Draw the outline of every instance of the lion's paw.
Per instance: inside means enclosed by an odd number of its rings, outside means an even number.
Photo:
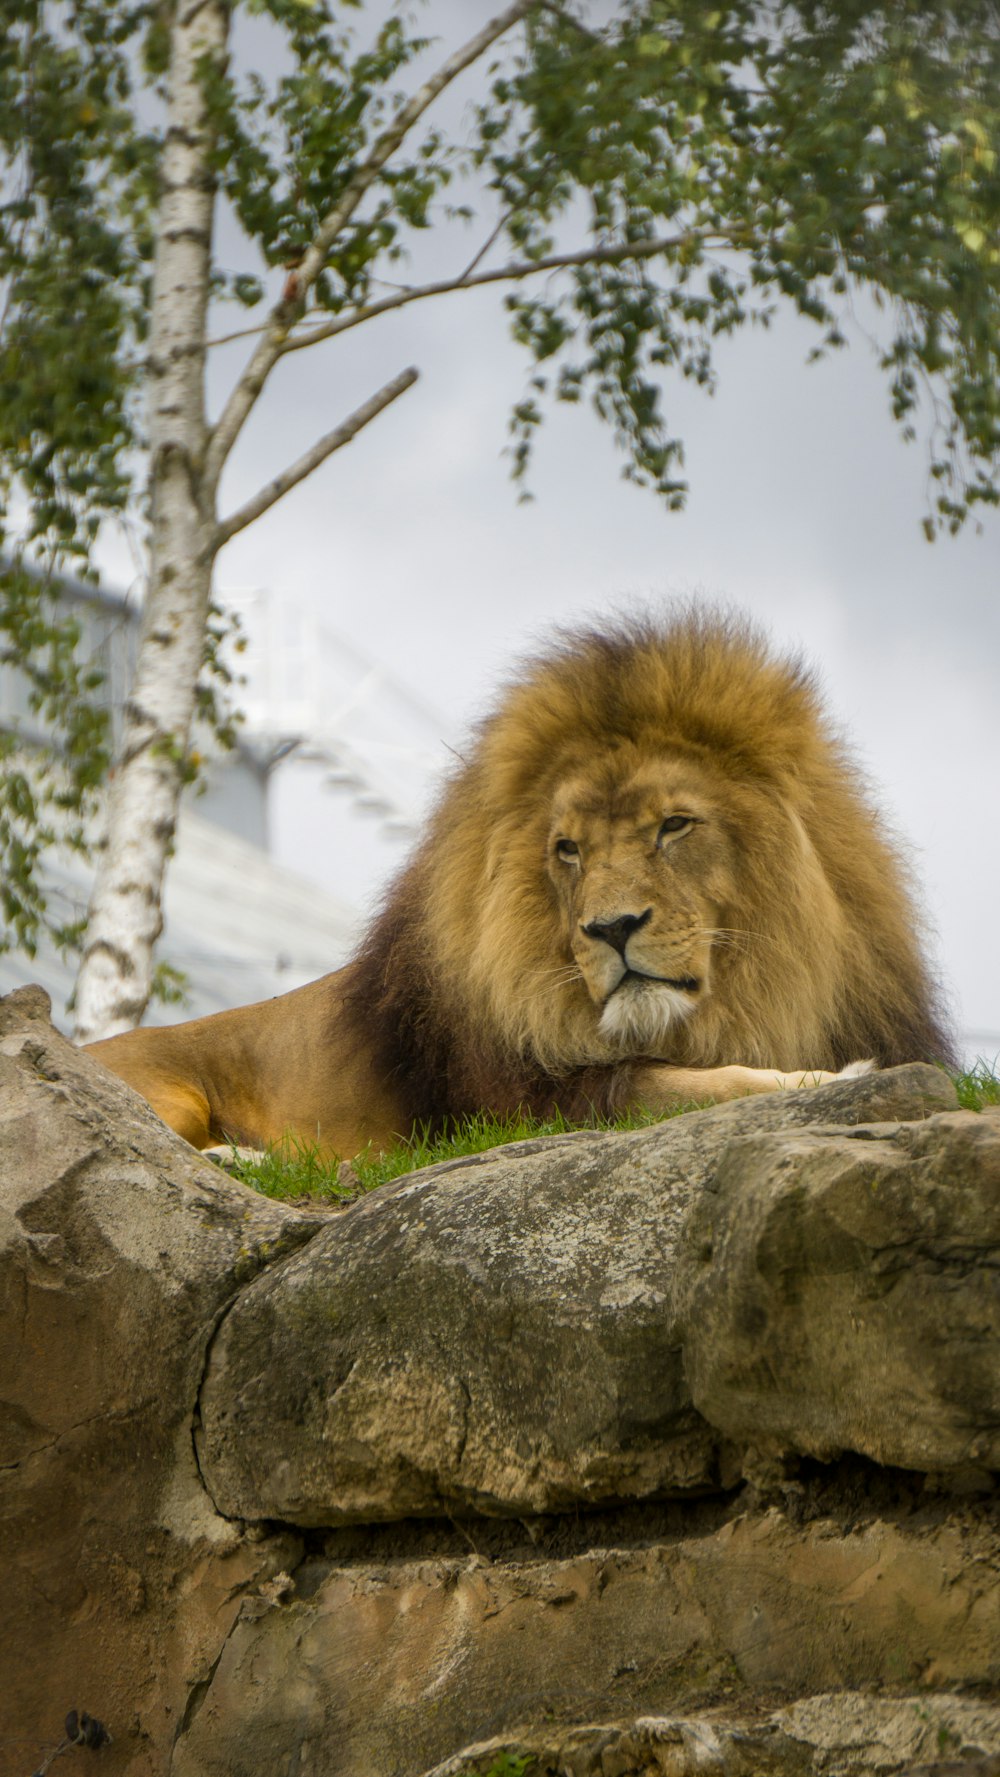
[[[256,1163],[266,1158],[266,1150],[250,1147],[244,1147],[233,1144],[220,1144],[201,1149],[201,1155],[227,1171],[236,1171],[242,1163]]]
[[[843,1067],[837,1074],[835,1078],[850,1078],[863,1076],[879,1070],[877,1062],[873,1059],[855,1061]]]

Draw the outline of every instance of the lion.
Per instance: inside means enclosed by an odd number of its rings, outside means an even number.
[[[351,962],[331,975],[277,998],[164,1029],[139,1030],[90,1045],[90,1052],[139,1091],[172,1128],[199,1149],[224,1141],[264,1148],[291,1139],[336,1157],[388,1146],[421,1125],[437,1131],[465,1113],[525,1111],[585,1122],[637,1107],[651,1113],[827,1081],[841,1073],[923,1059],[954,1065],[954,1053],[921,952],[907,869],[800,660],[777,657],[751,623],[731,615],[686,610],[662,622],[648,617],[566,634],[530,663],[479,728],[467,759],[447,783],[422,843],[396,881]]]

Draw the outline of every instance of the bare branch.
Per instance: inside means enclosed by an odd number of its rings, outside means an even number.
[[[375,143],[368,156],[348,184],[338,203],[323,219],[297,271],[297,297],[294,303],[278,303],[272,310],[264,334],[214,428],[207,451],[205,477],[208,488],[216,487],[221,470],[283,347],[292,326],[301,313],[301,305],[322,270],[330,249],[385,165],[411,129],[442,91],[495,42],[537,4],[537,0],[516,0],[458,50],[418,89]]]
[[[280,348],[281,355],[307,347],[346,331],[376,316],[431,297],[506,281],[514,282],[547,272],[581,265],[626,263],[648,259],[662,252],[675,250],[693,239],[690,233],[638,242],[622,243],[604,248],[588,248],[569,253],[551,255],[537,260],[512,262],[489,271],[471,275],[468,268],[456,277],[404,290],[361,307],[349,314],[312,327],[307,333],[289,335]],[[700,235],[699,242],[703,246],[732,244],[731,237]]]
[[[512,212],[508,210],[500,216],[495,226],[488,235],[460,275],[459,283],[464,283],[469,279],[487,256],[509,222]]]
[[[551,154],[544,158],[536,172],[523,191],[518,206],[512,205],[502,212],[495,225],[464,270],[463,279],[470,277],[487,256],[491,248],[500,237],[515,212],[515,208],[521,207],[526,199],[533,198],[552,169],[556,157]]]
[[[337,450],[348,443],[366,426],[418,380],[418,371],[412,367],[399,374],[337,427],[321,438],[298,460],[261,490],[228,518],[220,522],[215,535],[216,548],[220,548],[238,532],[246,527],[272,506]]]
[[[263,333],[268,325],[267,320],[248,327],[237,329],[227,334],[207,339],[205,343],[206,351],[247,338],[256,337]]]

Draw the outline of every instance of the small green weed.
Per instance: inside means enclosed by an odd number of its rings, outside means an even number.
[[[980,1111],[985,1107],[1000,1104],[1000,1056],[996,1056],[990,1062],[980,1056],[971,1069],[954,1077],[960,1105],[967,1110]]]
[[[468,1767],[458,1777],[524,1777],[530,1768],[536,1761],[532,1755],[515,1755],[504,1751],[497,1756],[487,1769]]]

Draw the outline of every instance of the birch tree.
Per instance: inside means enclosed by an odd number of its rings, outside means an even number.
[[[956,529],[979,502],[998,501],[1000,242],[1000,28],[993,0],[765,5],[736,0],[707,10],[700,0],[518,0],[491,18],[471,6],[468,38],[452,47],[421,39],[403,13],[323,0],[154,0],[17,0],[0,63],[0,147],[7,173],[0,246],[7,301],[0,324],[0,477],[14,502],[6,526],[15,555],[87,571],[98,528],[143,501],[148,567],[140,656],[114,769],[76,996],[79,1036],[109,1035],[138,1021],[148,996],[163,883],[203,680],[215,559],[226,544],[400,399],[417,381],[417,368],[388,362],[385,383],[234,512],[219,511],[219,480],[250,416],[290,352],[336,349],[341,335],[390,313],[490,284],[501,289],[529,371],[511,418],[514,476],[524,477],[546,402],[589,400],[620,443],[626,472],[674,508],[684,502],[683,454],[664,401],[676,375],[712,387],[714,340],[789,303],[816,324],[818,354],[843,345],[842,315],[856,288],[874,290],[888,317],[881,353],[893,413],[910,435],[923,427],[931,484],[926,527]],[[224,300],[248,308],[245,367],[214,416],[206,409],[206,363]],[[417,233],[439,225],[453,263],[432,279],[406,281],[407,250]],[[212,234],[222,204],[238,220],[258,270],[225,271]],[[443,94],[466,78],[470,100],[456,130],[435,122]],[[18,658],[23,627],[5,622],[9,658]],[[454,250],[456,217],[472,232],[459,257]],[[32,811],[7,822],[17,844]],[[435,0],[418,17],[435,27]]]

